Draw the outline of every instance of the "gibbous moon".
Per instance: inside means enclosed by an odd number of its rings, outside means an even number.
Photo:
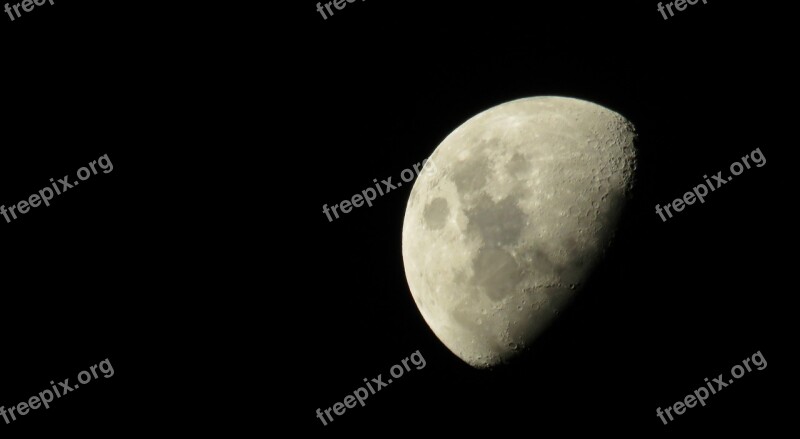
[[[534,97],[507,102],[478,114],[453,131],[430,155],[436,171],[421,173],[410,194],[403,225],[402,248],[405,271],[413,298],[428,325],[447,348],[468,364],[482,369],[506,362],[531,344],[581,289],[611,241],[624,203],[632,188],[635,165],[635,129],[622,115],[587,101],[560,97]]]

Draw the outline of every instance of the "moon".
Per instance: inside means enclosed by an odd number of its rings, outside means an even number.
[[[531,345],[581,289],[612,241],[621,212],[631,192],[636,165],[635,128],[620,114],[593,103],[571,98],[547,96],[519,99],[493,107],[471,118],[446,137],[434,151],[425,167],[434,172],[421,172],[410,193],[403,224],[402,249],[405,272],[413,299],[427,324],[446,347],[469,365],[483,369],[507,362]]]

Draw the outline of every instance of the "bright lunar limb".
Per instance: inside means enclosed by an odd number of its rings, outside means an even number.
[[[414,300],[422,315],[437,337],[457,356],[474,367],[485,368],[507,361],[531,344],[582,287],[611,241],[622,209],[632,187],[635,166],[635,129],[622,115],[587,101],[561,97],[534,97],[507,102],[476,115],[452,132],[430,156],[437,172],[421,173],[411,192],[403,224],[402,249],[406,275]]]

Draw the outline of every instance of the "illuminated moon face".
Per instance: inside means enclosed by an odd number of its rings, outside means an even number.
[[[452,132],[436,149],[430,158],[437,172],[420,174],[410,195],[403,226],[403,256],[408,284],[421,314],[438,338],[455,354],[473,367],[486,368],[508,360],[534,341],[585,282],[611,240],[623,206],[632,185],[635,158],[633,126],[619,114],[590,102],[560,97],[534,97],[505,103],[478,114]]]

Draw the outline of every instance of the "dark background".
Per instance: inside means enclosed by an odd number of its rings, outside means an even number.
[[[527,430],[533,433],[618,432],[626,436],[679,435],[689,432],[777,431],[790,420],[794,381],[793,296],[788,283],[794,236],[786,231],[792,218],[791,170],[784,171],[795,135],[790,103],[790,15],[777,4],[714,2],[692,6],[665,22],[652,2],[493,3],[369,1],[352,3],[325,22],[310,1],[283,5],[153,5],[133,3],[64,2],[43,6],[13,22],[0,18],[3,67],[0,202],[8,206],[107,153],[115,171],[97,176],[9,225],[0,220],[3,278],[0,290],[0,405],[11,406],[109,357],[116,376],[96,381],[2,429],[10,436],[69,431],[97,435],[119,432],[271,431],[279,425],[316,434],[380,435],[402,431],[470,433]],[[416,309],[404,278],[400,236],[409,187],[403,187],[329,224],[321,210],[421,161],[456,127],[480,111],[509,100],[541,94],[585,98],[623,114],[639,132],[639,185],[613,250],[583,294],[520,362],[491,371],[477,371],[460,361],[437,340]],[[665,427],[655,416],[655,408],[670,405],[760,349],[769,366],[750,374]],[[664,205],[759,146],[768,164],[748,171],[664,224],[654,212],[655,203]],[[419,348],[427,363],[323,428],[313,412],[329,407]]]
[[[7,425],[0,419],[3,437],[33,437],[44,434],[78,433],[92,437],[161,433],[236,432],[252,425],[241,423],[260,410],[251,399],[244,404],[244,384],[263,386],[254,358],[263,333],[255,314],[262,285],[255,277],[264,261],[255,251],[259,232],[252,225],[258,170],[244,167],[259,150],[245,146],[263,144],[253,123],[259,110],[241,103],[242,88],[257,88],[243,48],[233,44],[243,31],[230,30],[222,40],[220,20],[202,5],[159,6],[128,2],[57,2],[39,7],[13,22],[0,16],[3,55],[2,140],[0,151],[0,203],[11,206],[68,174],[73,181],[79,168],[107,153],[115,168],[109,174],[100,173],[9,224],[0,223],[0,258],[3,281],[0,290],[0,406],[11,407],[68,378],[73,385],[79,372],[108,358],[116,371],[112,378],[95,380],[60,399]]]
[[[776,431],[792,416],[786,400],[793,353],[783,247],[790,245],[784,230],[789,177],[778,170],[786,164],[792,124],[782,103],[788,92],[789,38],[776,5],[734,4],[719,1],[693,6],[664,22],[654,2],[539,2],[525,7],[511,2],[476,3],[357,2],[324,22],[310,1],[305,7],[307,44],[295,51],[298,65],[310,71],[302,113],[314,124],[309,141],[321,157],[311,174],[315,188],[297,196],[305,204],[303,218],[314,218],[313,256],[303,258],[315,282],[301,303],[313,310],[311,332],[302,344],[307,350],[305,390],[297,406],[303,423],[316,433],[436,430],[457,433],[521,431],[551,433],[618,432],[627,436],[680,435],[690,432]],[[480,111],[509,100],[536,95],[559,95],[587,99],[619,112],[633,122],[639,134],[639,186],[615,248],[586,291],[520,362],[491,372],[473,370],[447,350],[426,325],[413,302],[404,276],[401,252],[402,219],[410,188],[403,187],[329,224],[320,206],[334,204],[426,158],[453,129]],[[703,174],[715,174],[759,146],[769,164],[746,173],[664,224],[654,212],[655,203],[667,204],[701,182]],[[410,373],[323,428],[314,410],[330,407],[370,379],[419,348],[428,367]],[[664,427],[654,412],[677,401],[759,350],[768,361],[768,368],[745,377]]]

